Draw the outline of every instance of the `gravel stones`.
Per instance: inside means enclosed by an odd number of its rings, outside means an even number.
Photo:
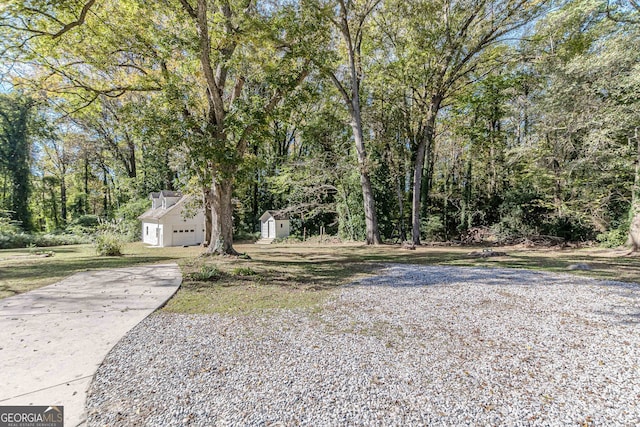
[[[377,276],[343,287],[319,312],[276,310],[243,316],[155,314],[141,323],[116,345],[97,372],[87,401],[88,425],[194,425],[528,425],[640,425],[640,286],[522,270],[392,265]]]

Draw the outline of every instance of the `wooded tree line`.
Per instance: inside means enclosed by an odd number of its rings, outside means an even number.
[[[144,198],[152,190],[177,189],[199,195],[207,208],[209,252],[233,253],[233,234],[256,232],[259,217],[266,208],[288,212],[298,233],[313,233],[323,226],[344,238],[377,243],[387,239],[420,241],[462,239],[483,226],[502,238],[551,235],[571,240],[599,239],[616,244],[640,233],[639,104],[640,9],[635,1],[467,0],[301,0],[297,1],[211,0],[95,0],[55,2],[11,0],[0,13],[3,89],[0,99],[0,207],[30,231],[63,229],[86,215],[133,219],[146,206]]]

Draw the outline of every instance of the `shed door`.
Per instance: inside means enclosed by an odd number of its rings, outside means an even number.
[[[271,219],[268,222],[268,237],[270,238],[274,238],[276,237],[275,230],[275,220]]]
[[[266,222],[261,222],[261,238],[268,238],[268,221]]]

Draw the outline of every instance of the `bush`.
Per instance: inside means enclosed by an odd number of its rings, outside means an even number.
[[[99,217],[95,215],[85,215],[78,217],[72,224],[77,225],[88,228],[95,229],[100,223]]]
[[[185,276],[190,280],[195,281],[211,281],[219,279],[222,275],[219,269],[215,266],[203,266],[199,272],[191,272]]]
[[[69,234],[30,234],[22,232],[16,233],[9,233],[0,231],[0,249],[5,249],[26,248],[31,246],[40,247],[45,247],[69,245],[81,244],[85,244],[91,241],[88,236]]]
[[[90,243],[91,239],[87,236],[71,234],[37,234],[31,236],[31,244],[38,247],[42,247],[59,246],[68,245],[83,244]]]
[[[290,235],[288,236],[283,238],[279,238],[275,239],[273,243],[279,244],[280,243],[287,244],[294,243],[298,243],[302,242],[302,237],[297,235]],[[307,240],[314,237],[320,237],[318,236],[307,236]]]
[[[606,232],[596,235],[596,241],[600,242],[601,246],[609,248],[614,248],[619,247],[625,245],[628,239],[629,227],[629,221],[624,221],[614,228]]]
[[[47,234],[37,233],[33,234],[24,232],[15,221],[10,220],[6,215],[3,215],[4,211],[0,211],[0,249],[9,249],[33,247],[46,247],[67,245],[84,244],[91,242],[91,236],[85,232],[59,233],[45,233]],[[97,221],[97,217],[93,217]],[[83,223],[87,223],[86,219]],[[85,218],[90,216],[80,217]]]
[[[233,237],[234,241],[243,241],[254,242],[261,238],[260,237],[261,233],[259,232],[250,232],[242,230],[239,230],[235,232]]]
[[[100,221],[99,217],[92,215],[83,215],[77,219],[67,226],[66,232],[78,236],[93,236],[98,228]]]
[[[18,234],[21,230],[17,222],[10,219],[9,214],[7,211],[0,210],[0,234]]]
[[[97,234],[95,242],[96,252],[101,256],[122,256],[122,248],[123,244],[121,235],[117,233],[109,231],[104,231]]]
[[[122,221],[101,221],[98,227],[95,239],[95,244],[97,253],[102,256],[118,256],[122,255],[122,248],[124,243],[127,239],[126,235],[122,232],[123,228]]]
[[[445,241],[445,227],[441,219],[438,215],[430,215],[426,219],[421,220],[421,235],[425,237],[426,241]]]
[[[115,217],[118,218],[119,228],[119,232],[125,241],[130,242],[139,241],[141,238],[141,221],[137,218],[146,211],[150,207],[148,199],[144,198],[142,199],[134,199],[122,205],[115,214]]]

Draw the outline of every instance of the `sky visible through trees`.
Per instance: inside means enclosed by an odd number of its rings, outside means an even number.
[[[290,214],[294,235],[312,235],[322,227],[344,239],[368,242],[467,240],[486,232],[505,242],[542,235],[575,241],[598,240],[610,246],[627,242],[640,248],[640,60],[640,11],[635,1],[383,0],[218,1],[214,0],[78,0],[61,2],[9,0],[0,10],[0,231],[10,228],[34,232],[73,232],[99,218],[120,221],[136,236],[136,217],[146,208],[148,192],[166,189],[192,194],[207,208],[208,253],[235,253],[232,240],[258,231],[258,217],[268,208]]]

